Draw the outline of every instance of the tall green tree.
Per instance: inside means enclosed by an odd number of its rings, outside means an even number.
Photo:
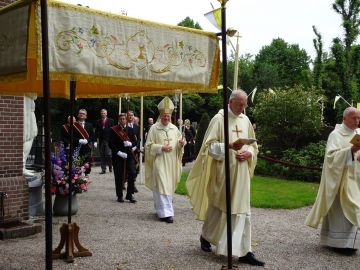
[[[289,44],[280,38],[278,38],[273,40],[271,44],[263,47],[255,58],[254,69],[254,77],[256,81],[256,85],[258,89],[264,89],[280,87],[292,87],[299,84],[306,86],[310,86],[312,81],[311,75],[311,71],[309,66],[310,58],[304,49],[300,49],[297,44]]]
[[[358,54],[352,54],[352,47],[359,35],[360,15],[360,0],[335,0],[333,7],[334,11],[340,15],[342,19],[342,24],[344,31],[344,37],[342,41],[340,38],[335,38],[331,49],[336,61],[338,68],[337,72],[342,82],[342,93],[341,93],[346,100],[350,101],[354,99],[356,95],[357,86],[353,84],[354,80],[354,76],[356,73],[353,68],[352,63],[356,62],[354,61],[353,56],[358,56]]]
[[[324,75],[323,72],[323,47],[322,36],[318,31],[315,26],[313,26],[313,30],[316,37],[316,38],[313,39],[313,44],[316,51],[316,56],[314,62],[313,73],[314,81],[314,85],[321,93],[322,91],[322,80]]]

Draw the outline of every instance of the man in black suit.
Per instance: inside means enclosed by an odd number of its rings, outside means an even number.
[[[120,114],[118,118],[118,125],[111,127],[109,145],[111,149],[112,153],[112,159],[114,171],[116,192],[118,202],[124,202],[123,195],[123,184],[127,176],[128,180],[127,189],[127,193],[125,199],[133,203],[137,202],[133,196],[134,192],[134,183],[136,176],[136,171],[134,165],[134,157],[132,152],[132,148],[136,147],[136,142],[134,130],[126,125],[126,114]]]
[[[136,148],[133,148],[133,152],[135,160],[135,166],[136,172],[138,175],[140,167],[140,146],[141,140],[140,133],[140,129],[139,125],[135,123],[134,111],[129,110],[126,115],[127,121],[127,126],[133,129],[134,135],[135,133],[136,144]],[[138,191],[135,185],[134,188],[135,192],[139,192]],[[136,181],[136,176],[135,179]]]
[[[78,141],[81,146],[80,150],[79,155],[85,157],[85,161],[89,163],[89,169],[87,169],[86,173],[90,173],[91,169],[92,153],[93,142],[95,141],[94,129],[92,124],[88,122],[85,121],[87,117],[87,111],[84,109],[80,109],[78,113],[78,118],[77,122],[74,123],[74,125],[76,132],[74,132],[74,138],[78,139]]]
[[[112,172],[111,150],[109,146],[109,142],[111,127],[115,125],[115,123],[113,119],[107,117],[107,110],[103,108],[100,112],[102,118],[96,121],[95,130],[95,141],[94,146],[97,147],[97,140],[99,141],[99,145],[100,160],[101,170],[100,174],[104,174],[106,173],[106,169],[107,165],[109,167],[109,171]]]

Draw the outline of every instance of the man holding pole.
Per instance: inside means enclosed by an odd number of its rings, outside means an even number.
[[[135,135],[132,128],[128,127],[126,121],[126,114],[119,114],[118,119],[119,124],[111,127],[110,138],[109,145],[112,151],[112,158],[115,180],[115,184],[117,199],[118,202],[122,203],[124,202],[123,195],[123,184],[127,175],[128,179],[127,192],[125,199],[130,201],[132,203],[137,203],[133,196],[134,192],[134,183],[136,175],[134,164],[134,159],[132,151],[132,148],[136,146],[136,142]]]
[[[229,99],[228,111],[229,133],[229,149],[224,149],[224,112],[222,108],[212,119],[204,137],[203,144],[193,167],[189,174],[186,184],[191,203],[198,219],[204,221],[200,239],[202,251],[212,252],[211,244],[216,246],[216,254],[227,255],[227,243],[225,179],[225,170],[224,161],[225,151],[229,151],[231,196],[232,248],[232,254],[239,257],[240,262],[264,267],[264,262],[257,260],[251,250],[250,180],[255,168],[258,149],[255,139],[255,134],[249,118],[242,113],[247,105],[247,94],[242,90],[234,90]],[[240,138],[244,139],[244,142],[235,142]]]

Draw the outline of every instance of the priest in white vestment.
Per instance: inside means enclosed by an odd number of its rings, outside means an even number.
[[[160,121],[152,125],[148,133],[145,148],[145,185],[153,191],[154,206],[157,214],[161,221],[169,223],[173,223],[174,212],[173,205],[173,196],[180,180],[182,168],[182,163],[183,147],[185,143],[181,133],[176,126],[171,123],[171,115],[174,108],[174,104],[167,96],[159,103],[158,107],[160,115]]]
[[[360,247],[360,176],[360,145],[350,143],[355,134],[360,134],[359,124],[360,118],[360,110],[353,107],[348,107],[343,114],[343,121],[341,125],[336,125],[335,129],[330,133],[327,143],[320,185],[315,203],[306,219],[306,225],[316,228],[322,223],[320,235],[320,244],[326,246],[332,247],[336,251],[343,254],[350,255],[354,254]]]
[[[230,96],[228,109],[229,149],[224,148],[224,112],[222,108],[212,119],[204,137],[203,144],[193,167],[189,174],[186,185],[193,209],[198,219],[204,221],[200,239],[202,251],[212,252],[211,244],[215,245],[215,254],[227,255],[227,244],[225,174],[225,151],[229,151],[231,198],[232,248],[232,254],[239,257],[240,262],[261,266],[265,264],[256,259],[251,249],[251,228],[250,189],[250,179],[253,175],[257,159],[258,147],[255,141],[248,145],[232,143],[240,138],[255,139],[255,134],[251,123],[247,116],[242,113],[247,104],[247,94],[242,90],[234,90]]]

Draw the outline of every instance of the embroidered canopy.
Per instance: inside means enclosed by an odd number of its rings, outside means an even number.
[[[69,80],[77,80],[77,97],[85,98],[145,95],[162,95],[177,92],[216,92],[219,72],[219,48],[216,34],[193,29],[162,24],[99,11],[80,6],[71,5],[50,0],[48,4],[49,62],[51,97],[69,97]],[[0,93],[14,95],[42,95],[42,69],[40,19],[40,8],[39,1],[28,1],[22,0],[0,10]]]

